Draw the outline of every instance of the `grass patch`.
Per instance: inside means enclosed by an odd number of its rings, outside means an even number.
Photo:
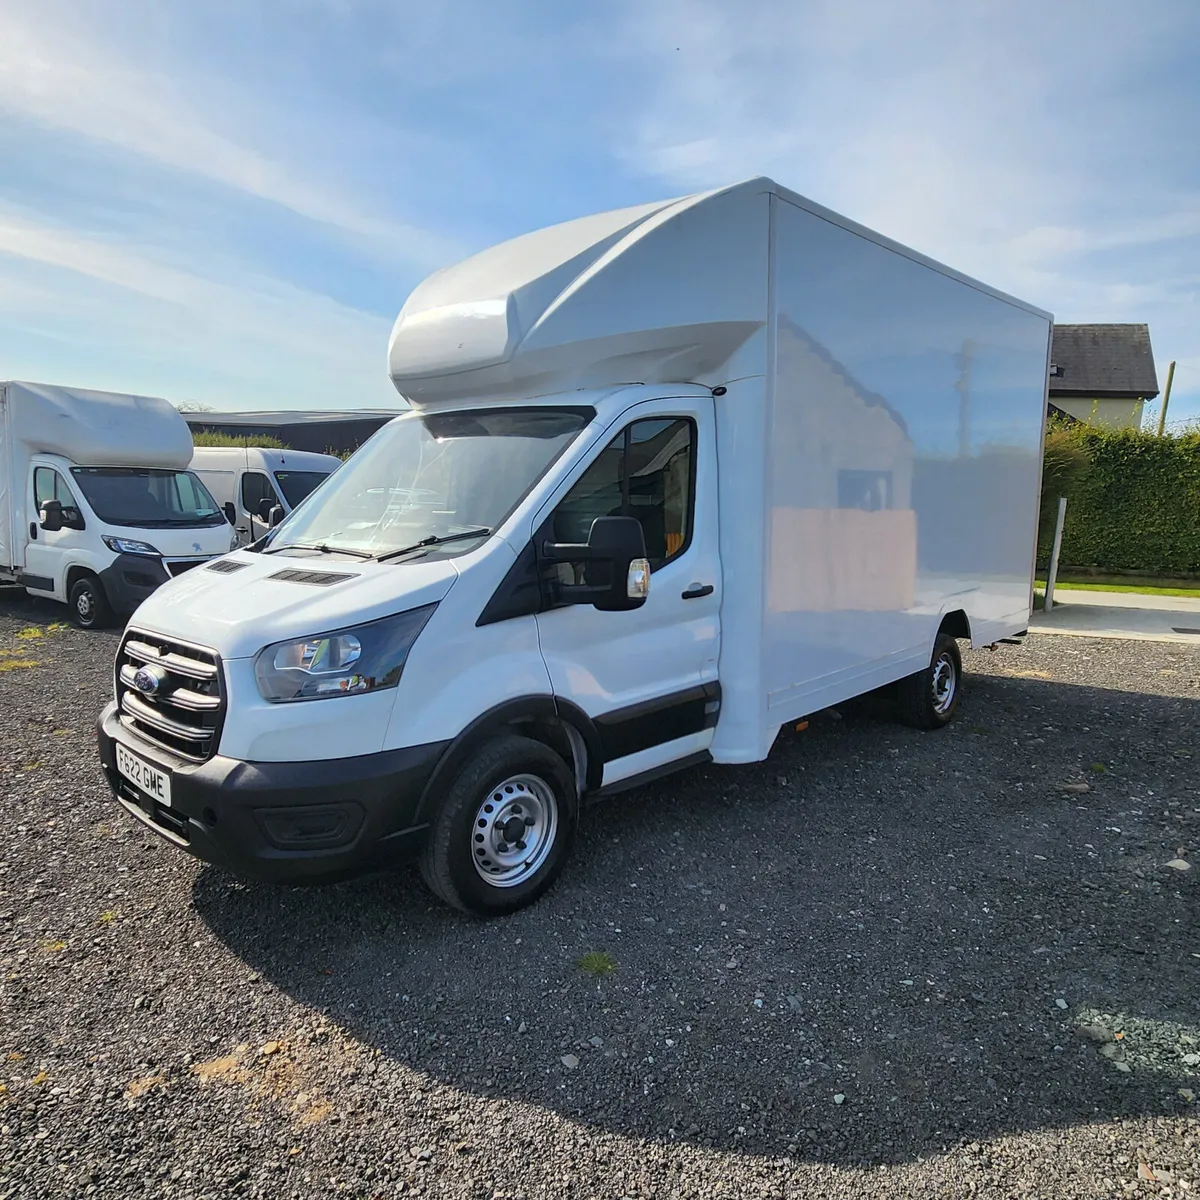
[[[39,661],[10,655],[8,656],[0,656],[0,674],[26,669],[32,669],[41,665]]]
[[[1126,576],[1088,576],[1084,577],[1060,575],[1056,582],[1056,589],[1095,591],[1106,591],[1123,593],[1200,598],[1200,587],[1179,585],[1149,577],[1142,579]],[[1039,580],[1035,585],[1044,590],[1045,581]]]
[[[1098,762],[1094,762],[1089,766],[1090,771],[1098,774],[1103,773],[1107,773],[1108,768],[1104,763]]]
[[[583,955],[578,961],[578,967],[583,973],[592,977],[599,978],[613,973],[617,968],[616,962],[608,952],[602,951],[592,951]]]
[[[36,627],[28,627],[19,631],[14,635],[17,640],[31,640],[40,639],[43,635],[42,629]]]

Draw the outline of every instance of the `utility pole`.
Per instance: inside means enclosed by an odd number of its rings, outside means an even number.
[[[1167,412],[1176,364],[1174,360],[1169,364],[1167,377],[1157,429],[1157,436],[1164,436]]]

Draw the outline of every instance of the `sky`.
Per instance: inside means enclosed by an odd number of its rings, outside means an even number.
[[[221,409],[398,407],[386,370],[387,333],[408,292],[428,273],[493,243],[553,222],[767,174],[818,202],[1070,321],[1149,322],[1161,387],[1169,359],[1178,360],[1170,422],[1200,419],[1200,92],[1195,69],[1200,9],[1195,0],[681,0],[512,0],[438,0],[4,0],[0,5],[0,376],[150,394]]]

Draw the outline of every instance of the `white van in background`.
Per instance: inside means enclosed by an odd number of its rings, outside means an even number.
[[[191,456],[191,431],[174,407],[163,399],[18,382],[0,383],[0,578],[15,581],[31,593],[68,603],[72,622],[83,628],[104,626],[117,614],[128,615],[166,579],[230,551],[236,543],[224,514],[198,478],[186,470]]]
[[[195,447],[190,468],[203,482],[222,508],[230,523],[235,526],[242,544],[254,541],[265,534],[270,526],[270,512],[278,505],[286,516],[341,465],[341,460],[332,455],[309,452],[247,446],[217,447]]]
[[[114,700],[100,716],[100,758],[117,802],[174,846],[249,878],[316,882],[417,858],[432,890],[450,904],[485,917],[521,908],[548,888],[568,858],[582,800],[631,787],[692,764],[761,761],[785,725],[860,694],[889,687],[903,720],[932,731],[952,720],[960,699],[960,640],[979,648],[1022,635],[1030,619],[1052,316],[883,238],[763,178],[727,189],[590,217],[531,233],[432,275],[410,295],[391,334],[389,374],[413,409],[384,427],[303,505],[253,545],[173,582],[140,610],[117,654]],[[945,744],[948,779],[958,743]],[[742,819],[730,792],[726,820]]]

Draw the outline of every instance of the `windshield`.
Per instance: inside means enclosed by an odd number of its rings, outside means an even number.
[[[226,523],[226,518],[201,481],[192,472],[149,468],[74,467],[71,472],[89,504],[101,521],[113,525],[147,528],[160,527],[198,527]]]
[[[294,509],[318,486],[329,477],[329,472],[284,470],[274,472],[275,479],[289,507]]]
[[[316,499],[289,515],[270,538],[273,550],[293,545],[353,550],[375,556],[477,529],[481,538],[500,525],[593,416],[592,409],[532,408],[495,408],[447,413],[409,413],[384,427],[329,479]],[[480,544],[473,538],[459,538],[447,545],[445,553],[466,552]]]

